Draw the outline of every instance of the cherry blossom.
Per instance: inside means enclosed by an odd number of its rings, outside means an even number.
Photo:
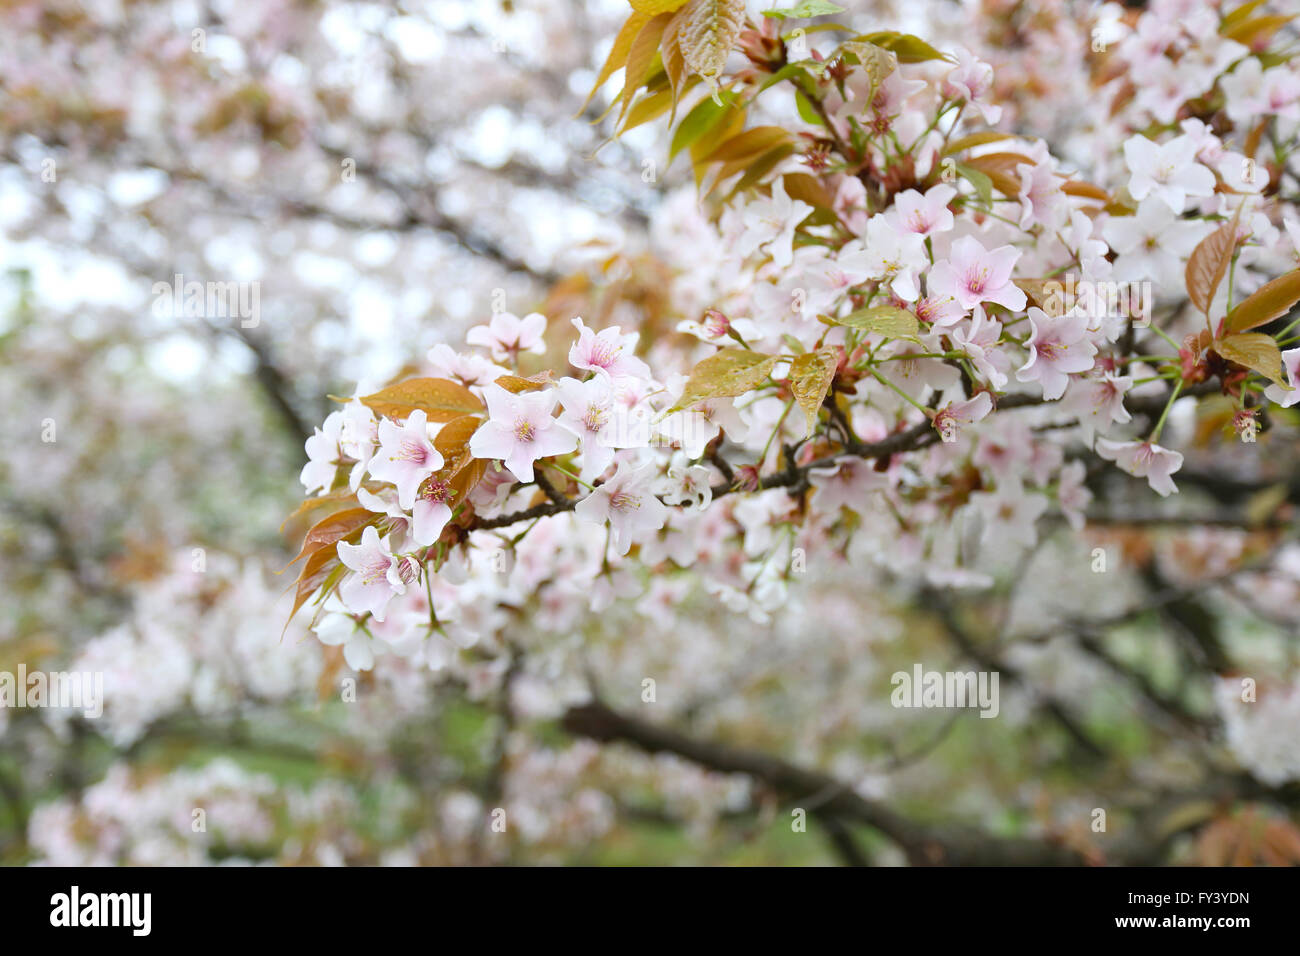
[[[736,252],[740,256],[747,257],[760,250],[766,251],[778,268],[790,265],[793,254],[793,233],[799,223],[813,211],[811,206],[801,200],[792,199],[787,195],[783,182],[779,179],[772,189],[771,197],[748,204],[744,209]]]
[[[1088,316],[1083,311],[1076,309],[1058,316],[1051,316],[1035,306],[1027,310],[1032,333],[1026,342],[1029,353],[1028,361],[1016,372],[1017,380],[1024,382],[1037,381],[1042,388],[1044,399],[1055,400],[1063,395],[1070,380],[1068,375],[1089,371],[1093,366],[1097,348],[1088,337]]]
[[[498,361],[515,361],[521,352],[543,354],[545,350],[544,335],[547,323],[545,316],[535,312],[520,318],[508,312],[500,312],[493,315],[488,324],[473,327],[466,333],[466,342],[471,345],[481,346],[490,350],[494,359]]]
[[[1144,136],[1138,135],[1127,139],[1123,145],[1125,162],[1131,173],[1128,188],[1131,195],[1140,202],[1149,196],[1160,200],[1175,214],[1183,212],[1188,197],[1210,196],[1213,192],[1215,183],[1213,172],[1196,162],[1196,145],[1188,135],[1179,136],[1160,145]]]
[[[575,505],[575,513],[580,520],[596,524],[608,522],[612,533],[612,542],[618,554],[626,556],[633,542],[661,529],[667,519],[668,509],[653,493],[658,480],[658,468],[653,461],[638,466],[625,461],[620,463],[614,475]]]
[[[443,456],[438,452],[429,438],[429,430],[426,413],[421,409],[415,409],[400,426],[387,419],[381,420],[378,427],[380,446],[369,465],[369,474],[377,480],[390,482],[397,487],[399,504],[405,509],[410,509],[414,504],[418,489],[426,478],[443,467]]]
[[[1023,309],[1026,302],[1025,294],[1011,281],[1011,274],[1021,254],[1008,244],[988,251],[975,237],[965,236],[955,241],[948,258],[936,263],[929,276],[929,292],[934,295],[953,297],[965,310],[985,302],[995,303],[1013,310]]]
[[[534,478],[533,464],[539,459],[564,454],[576,449],[579,436],[552,417],[560,393],[554,389],[513,394],[493,383],[484,390],[489,416],[488,421],[475,432],[470,442],[470,451],[477,458],[499,459],[520,481],[531,482]]]
[[[1264,391],[1264,396],[1281,407],[1288,408],[1300,402],[1300,347],[1281,351],[1282,361],[1292,388],[1288,390],[1275,383],[1267,386]]]
[[[570,364],[576,369],[596,372],[611,379],[651,377],[649,367],[634,354],[639,337],[638,333],[624,334],[618,327],[609,327],[597,333],[586,327],[581,318],[574,318],[571,323],[579,332],[579,340],[571,348],[568,356]]]
[[[389,603],[393,596],[404,593],[408,584],[415,580],[418,575],[417,566],[408,560],[393,556],[388,536],[381,539],[377,530],[372,526],[366,526],[358,545],[340,541],[337,548],[340,561],[356,574],[346,576],[339,589],[339,595],[348,609],[358,614],[371,613],[377,621],[383,621]]]
[[[1150,487],[1163,497],[1178,491],[1171,476],[1181,468],[1183,461],[1183,454],[1147,441],[1118,442],[1099,437],[1096,443],[1097,452],[1101,457],[1115,462],[1121,469],[1134,476],[1147,478]]]
[[[923,195],[916,190],[911,189],[898,193],[894,198],[894,206],[886,215],[898,230],[914,233],[921,236],[930,236],[951,231],[954,226],[954,216],[948,206],[958,192],[951,186],[940,184],[929,188]]]

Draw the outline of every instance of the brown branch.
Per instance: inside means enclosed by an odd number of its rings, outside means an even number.
[[[1047,840],[997,837],[972,828],[931,826],[910,820],[881,803],[862,797],[851,786],[820,772],[805,769],[768,754],[692,738],[681,732],[619,713],[599,701],[570,708],[561,721],[569,733],[605,743],[624,742],[649,753],[671,753],[715,772],[746,774],[794,803],[815,801],[808,809],[822,820],[829,816],[871,826],[899,846],[913,865],[1078,865],[1084,861],[1074,850]]]

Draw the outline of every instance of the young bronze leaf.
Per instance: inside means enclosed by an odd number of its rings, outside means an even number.
[[[757,387],[768,377],[777,360],[776,356],[770,356],[738,348],[727,348],[701,361],[693,370],[679,400],[668,412],[675,412],[692,406],[699,401],[710,398],[738,396]]]
[[[872,43],[849,41],[841,45],[841,49],[845,54],[853,56],[862,66],[868,81],[866,98],[869,102],[873,98],[883,82],[898,68],[898,57],[892,52]]]
[[[1240,207],[1230,222],[1225,223],[1201,241],[1192,253],[1185,270],[1185,283],[1189,297],[1195,306],[1208,316],[1214,296],[1230,264],[1236,245],[1237,218],[1240,214]]]
[[[475,416],[463,416],[447,423],[438,432],[433,441],[435,448],[444,458],[444,472],[450,471],[453,473],[463,467],[471,457],[468,451],[469,441],[483,421]]]
[[[950,156],[969,148],[1010,138],[1011,134],[988,130],[975,133],[965,136],[953,141],[941,151],[941,156]]]
[[[784,174],[783,179],[787,196],[792,199],[804,201],[815,208],[834,210],[834,197],[825,186],[820,178],[806,173],[793,172]]]
[[[1111,197],[1107,191],[1096,185],[1080,180],[1068,180],[1062,184],[1062,191],[1068,195],[1092,199],[1105,203],[1110,201]]]
[[[820,408],[830,386],[838,363],[838,357],[833,350],[823,349],[797,356],[791,363],[789,379],[791,388],[806,418],[809,436],[815,430]]]
[[[398,383],[360,400],[377,414],[396,419],[404,418],[417,409],[425,410],[429,422],[449,422],[464,415],[481,413],[485,410],[479,399],[464,386],[450,380],[438,378],[415,378]]]
[[[334,571],[342,567],[337,557],[336,548],[331,546],[322,548],[312,553],[303,566],[295,585],[296,589],[294,603],[284,626],[286,631],[289,623],[303,605],[326,581]]]
[[[1226,319],[1226,330],[1230,333],[1240,333],[1259,327],[1288,312],[1300,298],[1300,268],[1267,283],[1233,309]]]
[[[338,512],[351,505],[356,507],[357,501],[354,493],[349,490],[337,493],[310,497],[303,500],[298,506],[282,523],[279,530],[286,535],[296,534],[291,524],[297,524],[304,519],[321,511]]]
[[[625,22],[616,37],[610,52],[583,106],[584,111],[600,88],[617,70],[625,66],[632,44],[644,25],[651,19],[650,15],[634,11]]]
[[[673,12],[686,4],[687,0],[629,0],[631,7],[639,13],[655,16],[667,12]]]
[[[1018,153],[1002,152],[973,157],[966,160],[965,165],[969,168],[973,168],[985,174],[997,190],[1009,198],[1018,197],[1020,190],[1020,180],[1016,170],[1019,165],[1033,163],[1028,157]]]
[[[836,324],[896,338],[915,336],[919,330],[919,322],[916,316],[907,310],[888,305],[880,305],[856,311],[844,317],[830,319]]]
[[[544,389],[553,382],[553,377],[549,369],[543,373],[530,377],[523,377],[512,375],[502,375],[495,380],[495,384],[510,392],[517,394],[523,392],[536,391]]]
[[[627,113],[638,91],[649,77],[666,26],[672,18],[672,14],[665,13],[656,16],[644,24],[631,44],[625,68],[624,86],[620,96],[622,103],[620,114],[620,122]]]
[[[1270,336],[1259,333],[1240,333],[1227,336],[1214,342],[1213,349],[1222,357],[1257,372],[1286,389],[1290,390],[1283,373],[1281,352],[1275,340]]]
[[[311,527],[305,535],[301,549],[290,565],[322,548],[333,545],[380,517],[380,514],[358,507],[344,510],[328,516]]]
[[[726,162],[747,162],[779,145],[791,143],[791,134],[780,127],[759,125],[729,139],[720,145],[702,161],[707,163]]]

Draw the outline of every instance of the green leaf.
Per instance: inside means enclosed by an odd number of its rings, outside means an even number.
[[[691,407],[699,401],[711,398],[738,396],[755,388],[766,380],[778,358],[738,348],[727,348],[699,362],[692,371],[679,400],[669,411],[670,413]]]
[[[1227,336],[1214,342],[1211,348],[1222,357],[1259,373],[1288,391],[1292,388],[1286,381],[1283,373],[1281,351],[1272,336],[1259,333],[1240,333]]]
[[[919,322],[916,316],[910,311],[889,305],[879,305],[853,312],[846,316],[838,318],[832,316],[829,320],[836,324],[894,338],[903,338],[917,335],[919,330]]]
[[[775,9],[762,11],[763,16],[770,17],[782,20],[789,19],[805,19],[844,12],[845,8],[826,0],[804,0],[793,7],[785,10]]]
[[[993,183],[991,178],[986,174],[965,164],[957,163],[955,168],[959,174],[970,182],[975,189],[977,196],[986,207],[991,205],[993,193]]]
[[[890,31],[884,31],[860,36],[854,38],[855,41],[870,43],[882,47],[895,53],[901,63],[913,63],[939,59],[944,60],[949,59],[945,55],[917,36]]]
[[[841,45],[840,49],[845,55],[854,58],[863,68],[869,81],[868,89],[865,99],[868,103],[873,99],[880,86],[898,67],[898,58],[896,54],[873,43],[850,41]]]
[[[831,385],[838,362],[836,351],[829,349],[823,349],[799,355],[791,362],[789,380],[791,388],[806,418],[808,429],[807,434],[811,435],[816,427],[820,408]]]
[[[670,163],[683,149],[687,149],[724,118],[733,107],[738,97],[730,91],[724,91],[719,94],[720,103],[709,97],[703,99],[690,110],[674,132],[670,148],[669,159]]]
[[[1246,20],[1253,12],[1264,4],[1267,0],[1250,0],[1224,16],[1219,29],[1221,35]]]
[[[825,125],[809,99],[801,90],[796,92],[796,105],[799,116],[803,121],[813,125]]]

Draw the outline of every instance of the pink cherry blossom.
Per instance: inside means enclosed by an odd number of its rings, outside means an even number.
[[[958,426],[978,422],[987,416],[993,407],[992,397],[988,392],[982,391],[972,398],[961,402],[950,403],[936,413],[932,420],[932,424],[945,442],[955,441]]]
[[[428,437],[427,414],[421,409],[415,409],[401,426],[385,418],[379,424],[380,448],[371,461],[369,468],[369,474],[377,480],[390,482],[397,487],[399,504],[406,510],[413,506],[418,488],[425,479],[444,465],[443,457],[436,449]]]
[[[394,595],[404,594],[408,585],[418,578],[418,564],[408,558],[398,558],[392,553],[387,536],[381,539],[374,526],[367,526],[364,530],[359,544],[354,545],[344,541],[338,543],[337,552],[343,565],[355,573],[346,576],[339,587],[340,598],[351,611],[358,614],[370,613],[378,621],[384,621],[387,606]]]
[[[468,386],[486,386],[496,381],[499,377],[508,374],[508,370],[494,364],[482,355],[457,352],[445,343],[441,343],[428,350],[427,358],[435,376],[458,381]]]
[[[996,303],[1012,310],[1024,309],[1027,297],[1010,279],[1021,252],[1007,244],[987,251],[976,238],[964,236],[954,243],[948,259],[939,261],[930,272],[928,284],[930,295],[951,296],[967,311],[982,302]]]
[[[489,416],[488,421],[475,432],[470,441],[470,451],[477,458],[501,460],[520,481],[529,482],[534,480],[533,463],[538,459],[568,453],[577,448],[578,436],[551,417],[560,394],[554,389],[513,394],[493,383],[484,390]]]
[[[958,63],[947,74],[943,81],[942,93],[949,98],[963,100],[973,105],[988,124],[996,124],[1001,117],[1001,108],[989,102],[993,84],[993,69],[989,64],[980,60],[964,46],[957,45],[953,51]]]
[[[493,315],[488,324],[473,327],[466,334],[466,343],[490,349],[493,358],[499,361],[515,361],[520,351],[541,354],[545,351],[544,335],[547,323],[545,316],[535,312],[520,318],[508,312],[501,312]]]
[[[609,522],[614,547],[618,554],[625,555],[636,540],[663,528],[669,509],[653,494],[658,481],[657,467],[652,461],[639,466],[622,462],[612,477],[575,506],[575,514],[583,521],[598,524]]]
[[[556,386],[563,409],[558,419],[559,423],[577,435],[580,441],[582,456],[581,478],[590,480],[604,473],[613,460],[616,448],[643,447],[649,443],[648,414],[639,415],[617,398],[614,388],[608,379],[598,376],[584,382],[571,378],[562,378]]]
[[[813,211],[813,207],[800,200],[791,199],[786,192],[783,180],[778,178],[773,185],[770,198],[759,198],[745,205],[740,223],[741,229],[736,248],[737,256],[748,257],[761,249],[769,254],[777,267],[785,267],[791,263],[793,254],[792,242],[795,227]]]
[[[1093,367],[1097,349],[1088,336],[1088,315],[1081,310],[1073,310],[1060,316],[1051,316],[1036,307],[1029,307],[1028,314],[1032,333],[1026,343],[1029,353],[1028,361],[1015,374],[1020,382],[1037,381],[1042,388],[1044,399],[1057,400],[1064,394],[1070,374],[1088,371]]]
[[[649,379],[651,375],[649,367],[634,354],[639,337],[638,333],[625,334],[617,327],[609,327],[597,333],[585,326],[581,318],[574,318],[572,323],[579,333],[579,340],[570,348],[568,360],[573,367],[582,370],[593,371],[613,379],[628,378]]]
[[[1147,441],[1118,442],[1100,438],[1096,441],[1096,450],[1102,458],[1113,461],[1124,471],[1134,476],[1147,478],[1150,487],[1163,497],[1178,491],[1171,476],[1180,469],[1183,462],[1183,454]]]
[[[318,490],[329,491],[333,484],[342,456],[339,443],[343,420],[343,412],[336,411],[327,416],[322,426],[315,427],[313,436],[306,440],[305,447],[309,460],[300,472],[300,480],[306,492],[311,493]]]
[[[929,188],[923,195],[913,188],[899,193],[894,198],[894,207],[887,215],[900,231],[910,232],[924,237],[951,231],[954,226],[954,217],[948,205],[957,195],[956,189],[943,183]]]

